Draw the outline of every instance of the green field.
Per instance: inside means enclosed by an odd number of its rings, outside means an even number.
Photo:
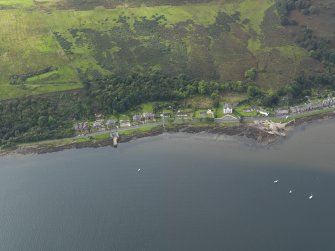
[[[0,99],[5,99],[57,91],[61,91],[82,88],[82,79],[98,79],[113,73],[125,74],[135,71],[147,72],[157,69],[172,75],[183,73],[198,79],[226,81],[233,80],[243,80],[245,71],[254,66],[261,72],[256,80],[262,86],[272,88],[286,84],[302,69],[301,61],[309,56],[304,50],[298,47],[288,38],[281,38],[284,42],[274,46],[266,39],[267,29],[263,24],[269,17],[268,12],[273,10],[274,0],[247,0],[231,1],[219,0],[211,2],[189,3],[175,5],[155,4],[151,1],[144,1],[147,5],[137,5],[139,1],[130,1],[134,6],[115,5],[115,1],[104,1],[115,7],[108,9],[99,5],[83,10],[59,8],[70,5],[69,1],[64,1],[0,0]],[[55,67],[52,72],[38,73],[48,67]],[[271,53],[275,63],[269,61],[267,54]],[[17,76],[23,79],[18,83],[13,81]],[[278,72],[284,72],[283,76],[278,77]],[[277,22],[272,20],[274,25],[278,26]],[[290,63],[295,67],[286,67]]]

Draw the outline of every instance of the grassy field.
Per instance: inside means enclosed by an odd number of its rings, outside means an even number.
[[[300,68],[300,64],[309,55],[287,38],[282,38],[286,43],[273,45],[270,38],[264,39],[266,35],[265,29],[270,29],[279,23],[273,22],[271,27],[264,27],[263,23],[268,17],[267,13],[273,9],[274,0],[240,0],[235,2],[222,0],[211,2],[166,5],[130,7],[124,5],[109,9],[100,7],[83,10],[65,9],[57,8],[61,2],[56,0],[43,1],[23,0],[0,0],[0,99],[5,99],[48,92],[61,91],[81,88],[81,78],[91,79],[102,77],[112,73],[128,73],[134,71],[149,71],[153,69],[159,69],[168,74],[185,73],[195,78],[222,81],[243,79],[245,70],[255,66],[261,72],[256,80],[260,85],[273,88],[287,83],[287,79],[292,79]],[[19,83],[13,84],[12,78],[28,75],[30,76]],[[53,71],[42,73],[38,72],[48,67],[54,67]],[[287,68],[287,62],[292,62],[295,66],[293,70]],[[268,52],[272,54],[273,61],[269,62]],[[278,77],[279,72],[284,72],[285,78]]]
[[[33,6],[33,0],[0,0],[0,6],[17,7],[29,7]]]
[[[252,108],[251,107],[246,105],[242,105],[242,106],[237,107],[233,110],[240,116],[247,117],[254,117],[258,115],[258,113],[256,110],[250,111],[252,112],[247,112],[244,110]]]

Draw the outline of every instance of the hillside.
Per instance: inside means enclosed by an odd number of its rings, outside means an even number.
[[[178,1],[174,0],[135,0],[131,1],[119,0],[51,0],[47,1],[31,0],[0,0],[0,99],[5,99],[36,94],[82,88],[82,80],[103,78],[113,73],[124,74],[157,70],[172,76],[182,73],[196,79],[227,81],[243,80],[246,70],[254,68],[258,71],[256,83],[263,87],[275,89],[286,84],[303,72],[320,72],[324,70],[320,62],[310,57],[308,51],[297,44],[294,37],[299,33],[299,27],[281,27],[274,0],[219,0],[215,1],[197,0]],[[290,18],[294,18],[319,31],[320,35],[335,34],[331,29],[332,25],[323,25],[322,21],[323,10],[321,5],[318,15],[305,16],[298,12],[292,12]],[[324,1],[325,8],[329,13],[330,0],[329,5]],[[328,13],[333,21],[335,16]]]

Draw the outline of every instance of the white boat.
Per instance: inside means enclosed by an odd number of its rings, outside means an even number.
[[[289,194],[292,194],[294,192],[291,190],[289,190]]]
[[[280,181],[278,180],[274,180],[273,183],[278,183]]]
[[[139,167],[138,172],[142,170],[140,169]]]
[[[314,197],[312,193],[309,197],[309,200],[314,199],[312,198]]]

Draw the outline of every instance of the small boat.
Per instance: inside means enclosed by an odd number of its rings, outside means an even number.
[[[278,180],[274,180],[273,183],[278,183],[280,181]]]
[[[293,190],[289,190],[289,194],[292,194],[293,192]]]
[[[140,169],[139,167],[138,172],[142,170]]]
[[[314,199],[312,198],[314,197],[312,193],[308,198],[309,200]]]

